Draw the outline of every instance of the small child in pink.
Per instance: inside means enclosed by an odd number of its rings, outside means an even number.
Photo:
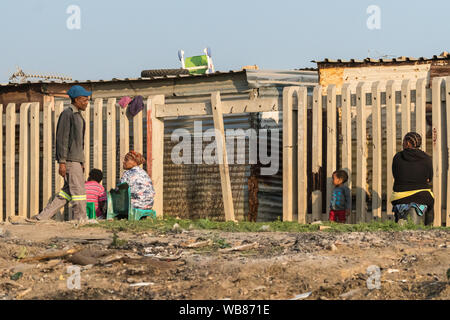
[[[106,193],[104,187],[99,183],[102,181],[103,177],[102,171],[98,169],[92,169],[89,174],[88,180],[85,184],[87,202],[92,202],[95,204],[96,216],[98,218],[102,218],[106,209],[106,202],[107,198]]]

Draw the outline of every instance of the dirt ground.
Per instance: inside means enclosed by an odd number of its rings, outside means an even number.
[[[450,230],[387,232],[361,233],[333,233],[322,231],[310,233],[287,233],[277,232],[235,233],[199,230],[177,230],[164,234],[156,232],[146,232],[137,234],[121,232],[116,237],[109,231],[101,228],[81,227],[65,222],[41,224],[0,224],[0,300],[19,299],[238,299],[351,299],[450,299],[450,284],[447,277],[447,271],[450,267]],[[27,258],[72,249],[82,250],[71,255],[43,260],[25,262]],[[74,279],[68,271],[69,266],[80,265],[80,289],[68,289],[68,280]],[[379,289],[369,289],[367,284],[376,285],[376,275],[368,273],[367,268],[372,265],[378,266],[381,272]],[[303,297],[298,295],[311,292]]]

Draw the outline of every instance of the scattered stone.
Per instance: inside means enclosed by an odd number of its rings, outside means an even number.
[[[396,273],[400,271],[397,269],[388,269],[387,272],[390,273]]]
[[[305,293],[294,296],[296,297],[293,298],[289,300],[300,300],[308,298],[312,293],[313,292],[307,292]]]
[[[332,244],[328,246],[327,249],[331,251],[337,251],[338,249],[335,244]]]
[[[177,223],[175,223],[172,228],[173,233],[174,232],[178,232],[177,233],[182,231],[180,225]]]
[[[270,226],[268,225],[263,225],[260,229],[260,231],[269,231],[270,230]]]

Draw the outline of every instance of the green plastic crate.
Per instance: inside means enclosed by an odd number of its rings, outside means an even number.
[[[132,207],[131,202],[131,195],[129,186],[125,183],[118,185],[116,189],[113,189],[108,192],[107,201],[107,219],[127,219],[131,221],[136,221],[140,220],[144,217],[149,217],[156,218],[156,211],[152,210],[147,210],[139,209]]]

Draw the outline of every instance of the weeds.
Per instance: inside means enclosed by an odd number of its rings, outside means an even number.
[[[188,220],[183,220],[170,217],[162,219],[149,219],[138,221],[119,220],[109,221],[102,221],[98,224],[87,225],[84,227],[101,227],[116,232],[120,231],[137,232],[142,232],[150,230],[163,233],[170,233],[174,224],[178,223],[181,229],[187,230],[191,229],[204,230],[218,230],[228,232],[312,232],[319,231],[319,225],[304,224],[300,224],[296,222],[283,222],[279,220],[271,222],[249,222],[245,221],[235,222],[230,222],[212,221],[208,219]],[[411,221],[409,221],[403,225],[398,224],[393,221],[376,222],[353,224],[343,224],[326,221],[321,224],[331,228],[320,232],[364,232],[387,231],[421,230],[442,229],[445,227],[436,227],[416,225]],[[260,230],[265,224],[268,228]]]

